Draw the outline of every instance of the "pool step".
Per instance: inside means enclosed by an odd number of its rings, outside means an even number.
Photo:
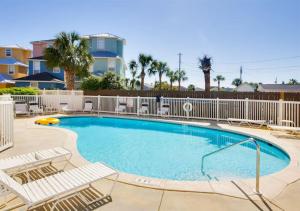
[[[209,175],[210,174],[205,174],[205,175],[209,180],[210,181],[219,181],[219,179],[217,177]]]

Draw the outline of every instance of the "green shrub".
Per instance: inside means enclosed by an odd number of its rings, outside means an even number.
[[[122,82],[121,78],[113,72],[109,72],[111,71],[105,73],[101,81],[100,82],[100,89],[122,89],[124,88]]]
[[[81,89],[84,90],[98,90],[100,87],[100,79],[96,77],[90,76],[92,77],[89,77],[83,80],[81,84]]]
[[[17,95],[34,95],[39,94],[39,90],[35,88],[27,87],[13,87],[9,88],[0,88],[0,95],[6,94]]]

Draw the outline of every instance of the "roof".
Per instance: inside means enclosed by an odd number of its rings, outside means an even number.
[[[30,51],[32,50],[21,46],[17,44],[12,44],[14,45],[0,45],[0,48],[12,48],[21,49],[29,51]]]
[[[47,72],[41,72],[43,73],[39,73],[23,77],[16,79],[13,80],[18,81],[42,81],[53,82],[61,83],[65,82],[63,81],[57,77],[56,77],[51,74]]]
[[[14,83],[16,82],[12,81],[12,77],[6,74],[0,74],[0,83]]]
[[[262,91],[269,92],[267,91],[274,92],[300,92],[300,85],[296,85],[282,84],[260,84],[258,90],[258,91]]]
[[[12,57],[8,57],[6,58],[0,58],[0,65],[16,65],[21,66],[28,67],[28,65],[24,63],[23,63],[20,61]]]
[[[125,39],[120,37],[119,36],[108,33],[99,33],[97,34],[87,35],[83,35],[82,38],[89,38],[93,37],[106,38],[111,38],[118,39],[124,41],[125,41]]]
[[[118,55],[112,52],[106,51],[98,51],[94,52],[91,52],[91,55],[94,57],[110,57],[114,58],[119,56]]]
[[[33,57],[27,59],[31,60],[44,60],[44,56],[39,56],[37,57]]]
[[[97,33],[99,34],[85,35],[81,36],[81,38],[83,38],[88,39],[93,37],[106,38],[110,38],[117,39],[123,41],[124,44],[126,44],[126,40],[123,38],[119,37],[119,36],[108,33]],[[54,41],[56,39],[48,39],[46,40],[39,40],[30,42],[31,44],[40,42],[42,43],[46,42],[44,43],[50,43]]]

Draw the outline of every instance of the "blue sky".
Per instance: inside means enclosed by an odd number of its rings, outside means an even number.
[[[279,82],[294,78],[300,81],[300,0],[294,0],[150,0],[50,0],[1,0],[1,15],[0,24],[1,28],[0,39],[0,44],[19,44],[31,48],[29,41],[53,38],[59,31],[76,31],[82,34],[91,34],[103,32],[107,32],[124,37],[127,41],[125,48],[125,58],[126,62],[132,59],[136,59],[140,52],[150,54],[155,58],[167,62],[172,69],[176,69],[178,65],[178,53],[182,52],[182,68],[186,70],[189,79],[183,85],[194,84],[198,87],[204,87],[203,73],[197,68],[197,57],[207,54],[213,58],[213,69],[212,78],[221,73],[227,80],[222,84],[229,87],[233,79],[239,77],[239,68],[241,64],[244,68],[243,80],[267,83],[274,83],[276,76]],[[152,82],[155,78],[147,78],[148,83]]]

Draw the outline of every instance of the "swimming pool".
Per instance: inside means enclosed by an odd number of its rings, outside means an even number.
[[[223,180],[237,178],[248,178],[255,177],[255,167],[256,149],[254,144],[250,142],[230,148],[221,152],[208,157],[202,162],[202,156],[208,153],[248,138],[247,136],[225,131],[185,125],[143,120],[106,117],[63,117],[58,127],[69,129],[78,134],[77,146],[80,153],[83,157],[91,162],[99,161],[107,164],[123,172],[138,175],[163,179],[192,181],[203,180]],[[258,140],[261,150],[261,175],[267,175],[279,171],[284,168],[289,164],[290,160],[288,155],[277,147],[263,141]]]

